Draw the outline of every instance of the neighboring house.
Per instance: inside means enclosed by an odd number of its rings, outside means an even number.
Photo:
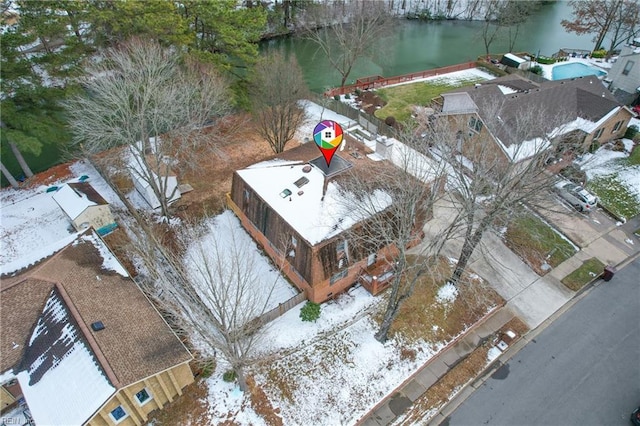
[[[391,278],[388,265],[383,259],[392,255],[393,249],[389,247],[373,248],[357,247],[349,241],[348,231],[358,232],[370,217],[362,217],[343,200],[340,183],[341,174],[350,169],[374,172],[382,167],[394,167],[388,161],[374,161],[366,157],[367,147],[352,140],[347,136],[349,150],[336,153],[329,168],[313,143],[308,143],[280,154],[275,158],[234,172],[228,204],[240,219],[243,225],[295,285],[305,292],[309,300],[318,303],[338,295],[359,280],[374,294],[384,290]],[[381,191],[376,196],[376,214],[381,214],[393,202],[390,195]],[[362,281],[360,277],[370,277],[369,281]]]
[[[635,38],[632,44],[623,46],[618,58],[609,71],[607,77],[610,82],[609,88],[619,102],[623,104],[628,105],[638,101],[640,96],[640,38]]]
[[[88,182],[78,182],[64,185],[54,193],[53,198],[69,218],[77,231],[83,230],[89,227],[93,227],[99,235],[105,235],[112,231],[117,225],[110,210],[109,204],[104,199]]]
[[[182,389],[195,380],[189,365],[192,356],[95,232],[88,230],[78,236],[75,241],[39,264],[15,275],[2,277],[0,288],[0,308],[2,357],[0,361],[0,381],[15,399],[20,392],[36,425],[140,425],[146,423],[149,412],[162,407],[182,394]]]
[[[524,161],[549,143],[539,138],[528,141],[514,140],[515,129],[519,124],[519,118],[530,112],[549,114],[550,119],[559,114],[567,116],[567,122],[557,128],[547,136],[554,143],[559,143],[570,138],[573,144],[586,151],[593,142],[601,144],[623,136],[629,122],[633,115],[629,109],[619,104],[608,90],[596,76],[589,76],[570,79],[537,83],[513,74],[469,87],[454,90],[442,95],[440,116],[447,116],[465,123],[467,128],[464,130],[472,140],[474,134],[482,134],[495,142],[496,152],[512,162]],[[501,123],[487,129],[488,123]],[[494,116],[498,110],[500,115],[494,121]]]

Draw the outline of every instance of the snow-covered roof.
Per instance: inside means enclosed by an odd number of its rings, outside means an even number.
[[[518,63],[519,64],[521,64],[528,61],[522,58],[517,56],[510,53],[506,53],[505,55],[504,53],[504,57],[514,61]]]
[[[23,361],[23,369],[17,375],[20,386],[36,424],[51,425],[74,424],[83,424],[117,391],[106,376],[92,352],[88,348],[57,291],[53,290],[48,299],[32,333]]]
[[[88,208],[99,205],[104,205],[108,204],[100,194],[87,182],[80,182],[76,183],[70,183],[61,187],[52,197],[56,202],[73,221],[78,217]]]
[[[262,167],[252,167],[237,171],[238,175],[303,238],[313,245],[330,238],[348,229],[356,223],[365,219],[349,208],[339,184],[330,180],[327,186],[326,193],[323,198],[324,173],[318,168],[312,165],[308,172],[303,171],[305,164],[271,166],[267,163]],[[376,212],[382,211],[391,204],[391,196],[380,190],[376,195],[377,204]],[[294,183],[303,178],[307,178],[308,182],[299,187]]]

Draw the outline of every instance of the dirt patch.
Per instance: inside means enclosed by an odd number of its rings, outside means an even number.
[[[274,155],[268,143],[259,135],[255,125],[247,114],[241,114],[230,118],[234,122],[221,130],[224,134],[211,134],[217,130],[213,128],[208,129],[211,137],[216,139],[217,147],[212,151],[201,151],[196,157],[198,161],[196,167],[191,166],[188,171],[179,176],[179,183],[184,184],[190,184],[194,190],[184,194],[180,200],[175,203],[176,215],[182,218],[198,218],[221,211],[225,205],[225,194],[230,192],[233,172],[269,158]],[[287,144],[286,151],[300,145],[299,141],[294,139]]]
[[[379,95],[372,91],[365,91],[360,93],[355,99],[358,103],[360,108],[370,115],[374,114],[376,110],[387,104]]]
[[[267,425],[272,426],[282,426],[283,424],[282,418],[278,414],[280,409],[274,409],[267,396],[260,386],[257,385],[252,377],[248,377],[247,380],[247,385],[249,389],[251,405],[255,412],[260,415]]]
[[[148,423],[157,426],[172,426],[182,424],[202,425],[209,424],[209,416],[208,418],[209,405],[207,401],[208,390],[205,382],[199,381],[188,386],[183,389],[183,394],[169,404],[164,406],[162,410],[156,410],[149,415]],[[229,425],[234,424],[229,421]]]
[[[72,177],[72,173],[69,168],[72,163],[68,163],[60,164],[52,167],[49,169],[40,173],[36,174],[32,177],[26,180],[23,184],[25,188],[34,188],[43,185],[50,185],[65,179],[68,179]]]

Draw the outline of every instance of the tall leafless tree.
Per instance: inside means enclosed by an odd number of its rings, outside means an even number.
[[[571,20],[564,20],[560,23],[567,31],[579,34],[594,34],[594,50],[601,49],[606,37],[611,39],[609,50],[612,50],[623,42],[638,34],[638,17],[640,6],[639,0],[584,0],[578,1],[574,0],[569,3],[573,9],[573,16]]]
[[[266,326],[259,319],[269,308],[278,279],[267,281],[256,267],[256,248],[251,239],[233,224],[234,219],[229,216],[221,215],[213,221],[209,220],[198,226],[189,225],[181,232],[179,240],[183,255],[164,246],[153,232],[138,232],[134,243],[137,256],[143,260],[146,272],[144,286],[148,294],[158,303],[174,325],[185,333],[189,339],[195,339],[208,354],[220,352],[236,374],[241,391],[246,390],[246,369],[259,358],[256,351],[263,339]]]
[[[341,87],[344,86],[357,60],[373,53],[374,46],[383,46],[383,39],[390,34],[392,26],[392,18],[387,11],[385,2],[372,2],[352,0],[340,4],[342,5],[325,3],[317,5],[315,9],[317,13],[314,19],[310,19],[306,25],[306,36],[322,51],[333,68],[337,70],[341,77]]]
[[[274,52],[261,59],[256,66],[251,84],[251,93],[253,108],[253,115],[258,131],[262,137],[266,139],[272,149],[276,154],[284,151],[286,145],[294,136],[297,129],[305,120],[305,111],[299,103],[300,100],[306,98],[307,89],[301,69],[294,56],[290,55],[288,59],[280,52]]]
[[[192,155],[211,145],[211,139],[201,131],[202,126],[210,120],[226,115],[230,108],[227,96],[227,84],[209,67],[182,55],[174,49],[165,49],[153,41],[132,40],[117,48],[108,50],[102,58],[93,65],[88,76],[84,81],[85,93],[70,100],[67,105],[75,143],[92,155],[116,146],[124,146],[130,157],[130,168],[132,173],[148,185],[159,201],[162,215],[170,217],[169,203],[177,189],[171,190],[168,184],[172,166],[177,159],[189,164]]]
[[[375,174],[370,170],[352,173],[343,185],[345,193],[344,199],[345,207],[365,218],[361,227],[354,228],[348,235],[350,243],[364,253],[374,253],[386,247],[388,251],[380,251],[383,257],[377,259],[377,262],[384,262],[389,270],[394,274],[386,295],[386,306],[381,324],[374,337],[381,342],[387,341],[389,331],[400,310],[403,302],[411,296],[420,277],[429,271],[447,236],[443,235],[423,244],[423,251],[431,257],[409,256],[409,248],[420,241],[425,218],[429,215],[440,190],[444,173],[443,163],[434,161],[421,153],[420,139],[413,136],[408,132],[402,138],[402,143],[398,141],[392,146],[389,158],[393,164],[383,164],[375,169]],[[390,206],[381,213],[376,213],[379,209],[379,198],[381,193],[387,194],[392,200]]]
[[[450,283],[457,284],[485,233],[497,219],[509,220],[509,216],[523,203],[543,207],[556,177],[545,168],[549,158],[577,150],[581,139],[577,134],[568,131],[569,118],[560,111],[537,110],[533,108],[522,107],[516,111],[506,105],[487,99],[482,118],[476,115],[470,118],[466,116],[443,116],[439,121],[445,120],[447,124],[431,135],[430,144],[449,163],[448,183],[456,192],[452,198],[459,220],[455,220],[453,226],[461,229],[463,243],[456,267],[450,279]],[[506,149],[501,148],[494,139],[494,135],[500,135],[506,143],[507,136],[513,143]]]

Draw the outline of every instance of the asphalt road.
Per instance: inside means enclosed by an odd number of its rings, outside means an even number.
[[[507,363],[495,371],[490,378],[441,424],[450,426],[459,425],[630,425],[629,417],[632,410],[640,405],[640,258],[616,274],[610,282],[602,283],[555,321]]]

